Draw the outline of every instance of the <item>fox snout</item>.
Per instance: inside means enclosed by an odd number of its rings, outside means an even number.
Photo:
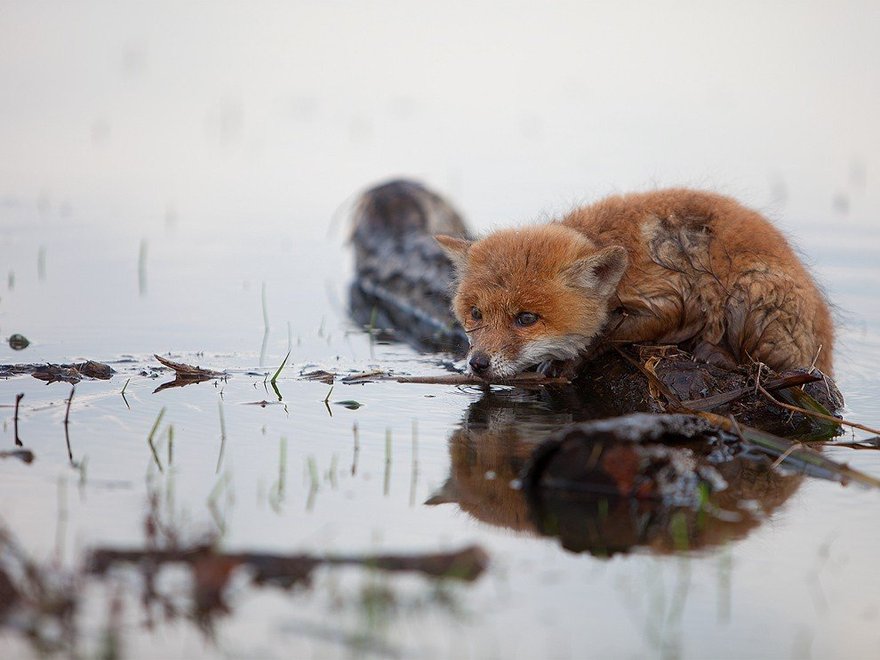
[[[485,380],[503,380],[508,379],[528,369],[550,362],[572,360],[578,357],[581,350],[588,342],[587,338],[580,336],[552,337],[529,342],[519,347],[515,352],[510,352],[512,347],[496,352],[491,352],[481,348],[472,347],[467,359],[468,373]]]
[[[533,358],[522,350],[513,350],[515,346],[508,346],[503,350],[495,351],[482,346],[472,345],[467,358],[467,370],[473,376],[486,380],[502,380],[510,378],[540,361]]]
[[[469,369],[474,375],[482,377],[487,376],[491,365],[491,360],[489,355],[482,351],[473,351],[470,355],[468,362]]]
[[[517,347],[512,342],[502,347],[488,345],[484,342],[477,342],[475,337],[471,336],[471,345],[466,358],[466,371],[471,375],[487,381],[494,380],[502,380],[512,377],[522,370],[527,365],[523,365],[519,359]]]

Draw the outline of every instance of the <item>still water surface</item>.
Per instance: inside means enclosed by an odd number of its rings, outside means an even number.
[[[355,386],[329,385],[297,379],[301,371],[391,369],[418,374],[442,373],[439,355],[420,356],[403,345],[376,343],[348,318],[346,292],[351,270],[344,210],[357,190],[391,175],[419,176],[450,196],[477,230],[532,221],[608,192],[683,184],[719,189],[765,211],[795,239],[839,310],[837,376],[852,420],[880,424],[880,309],[876,294],[880,240],[878,15],[869,3],[727,10],[686,3],[648,11],[589,5],[451,7],[430,19],[413,6],[303,3],[262,13],[229,4],[206,18],[171,5],[137,13],[95,3],[89,11],[7,5],[0,23],[2,103],[0,171],[0,336],[23,333],[33,344],[22,352],[0,347],[0,362],[65,362],[84,358],[112,362],[116,377],[77,384],[70,414],[71,467],[62,422],[71,386],[21,377],[0,381],[0,405],[23,393],[19,434],[36,461],[0,460],[0,519],[31,557],[74,570],[91,547],[141,545],[151,492],[189,540],[220,533],[224,549],[327,553],[448,550],[479,542],[493,558],[490,571],[475,583],[438,586],[419,577],[389,577],[354,568],[318,570],[313,587],[288,593],[233,580],[229,615],[216,621],[212,635],[180,618],[147,626],[135,573],[123,571],[81,585],[81,651],[99,649],[113,592],[124,592],[122,652],[133,657],[189,655],[335,657],[361,653],[405,657],[872,657],[880,643],[880,577],[875,571],[880,494],[816,480],[787,481],[780,492],[767,493],[759,522],[731,538],[709,539],[684,553],[640,542],[612,556],[570,551],[531,528],[506,484],[527,449],[515,431],[535,440],[572,416],[532,395],[434,386],[381,383]],[[153,352],[231,374],[228,379],[155,392]],[[827,447],[826,455],[880,477],[880,452]],[[0,630],[2,655],[34,653],[20,634]],[[278,384],[283,404],[248,405],[276,397],[263,383],[291,350]],[[159,473],[146,438],[164,408],[156,439],[164,471]],[[13,447],[13,410],[3,407],[3,450]],[[185,602],[185,576],[169,571],[168,588]],[[465,423],[485,439],[463,448],[458,430]],[[379,607],[369,596],[379,587],[390,594]],[[356,410],[333,403],[357,400]]]

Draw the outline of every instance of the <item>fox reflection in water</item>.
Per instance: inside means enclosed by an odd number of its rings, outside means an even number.
[[[522,533],[557,537],[567,550],[603,556],[643,549],[663,553],[711,547],[746,536],[797,491],[803,476],[778,472],[765,457],[746,453],[737,443],[707,442],[705,437],[679,442],[610,442],[598,439],[585,444],[590,473],[578,475],[577,489],[523,488],[522,479],[539,444],[564,425],[596,418],[599,412],[563,392],[490,391],[470,406],[460,428],[449,437],[450,474],[444,485],[425,503],[432,505],[453,503],[476,520]]]

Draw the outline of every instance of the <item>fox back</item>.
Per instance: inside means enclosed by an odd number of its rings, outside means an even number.
[[[488,378],[506,378],[535,365],[576,362],[602,338],[626,342],[687,343],[699,358],[727,365],[759,360],[775,369],[816,366],[830,374],[833,330],[825,299],[783,236],[764,218],[727,197],[699,191],[677,189],[613,197],[576,210],[555,223],[500,231],[474,242],[442,236],[437,237],[456,267],[457,280],[452,309],[470,337],[469,367],[473,373]]]

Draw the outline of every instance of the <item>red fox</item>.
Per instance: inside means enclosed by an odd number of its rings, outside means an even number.
[[[505,379],[536,365],[543,373],[574,375],[582,360],[602,341],[685,344],[699,360],[730,366],[757,360],[777,370],[815,366],[828,375],[832,375],[833,325],[824,296],[781,233],[765,218],[728,197],[684,188],[615,196],[578,209],[549,224],[498,231],[476,242],[442,235],[436,237],[456,267],[457,279],[452,309],[470,338],[469,371],[486,379]]]

